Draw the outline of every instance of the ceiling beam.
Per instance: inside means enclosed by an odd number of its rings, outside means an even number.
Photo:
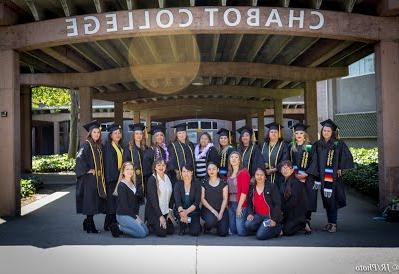
[[[43,19],[43,14],[42,9],[38,6],[37,5],[37,1],[31,0],[25,0],[25,2],[31,12],[32,15],[35,20],[35,21],[39,21]]]
[[[194,97],[199,95],[208,96],[212,95],[219,96],[229,96],[246,98],[267,99],[284,99],[290,97],[303,95],[303,89],[274,89],[262,88],[247,86],[194,86],[192,85],[174,95],[179,96],[187,96]],[[97,99],[109,101],[126,101],[143,99],[147,98],[148,99],[156,98],[160,99],[169,96],[160,96],[159,94],[145,90],[132,90],[113,93],[108,93],[94,94],[93,97]]]
[[[198,75],[212,77],[238,77],[281,80],[300,81],[322,80],[346,76],[348,73],[348,67],[336,67],[332,68],[326,67],[311,68],[270,64],[239,62],[202,62],[199,67]],[[68,87],[98,86],[121,83],[131,82],[136,80],[132,74],[131,67],[125,67],[85,73],[66,73],[44,74],[21,74],[20,78],[21,84],[46,84],[51,86]],[[170,64],[138,65],[132,68],[141,81],[171,78],[178,78],[185,77],[187,71],[191,71],[195,63],[174,63]],[[186,76],[191,78],[191,75]]]
[[[68,17],[75,15],[76,11],[75,12],[75,7],[72,3],[71,0],[59,0],[63,9],[65,16]]]

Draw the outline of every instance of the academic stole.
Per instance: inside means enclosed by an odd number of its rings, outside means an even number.
[[[104,198],[104,200],[107,196],[106,195],[106,188],[104,176],[103,160],[101,148],[97,145],[95,150],[93,144],[88,140],[86,140],[88,143],[90,147],[92,153],[95,169],[95,173],[97,189],[99,197]]]
[[[221,153],[221,158],[219,171],[219,175],[222,176],[227,176],[228,170],[227,159],[227,155],[228,151],[231,146],[228,146],[222,150]]]
[[[272,165],[271,160],[271,155],[276,145],[275,144],[272,148],[269,143],[268,145],[268,161],[269,162],[265,163],[265,168],[268,169],[273,168],[277,166],[277,163],[281,149],[283,142],[280,142],[275,159],[274,160],[274,165]],[[274,183],[276,177],[276,173],[272,173],[274,174],[271,174],[271,182]],[[264,149],[265,145],[265,142],[262,147],[262,156],[263,154]]]
[[[305,149],[302,149],[302,153],[301,162],[299,166],[296,164],[293,165],[294,170],[295,174],[299,174],[303,173],[306,169],[308,165],[309,156],[309,152],[311,149],[312,145],[306,145]],[[292,153],[292,149],[290,152],[291,160],[291,162],[294,163],[294,159]],[[306,181],[306,178],[304,178],[299,181],[304,182]],[[294,145],[296,145],[295,143]]]
[[[119,172],[121,168],[123,163],[123,149],[118,145],[113,142],[112,141],[112,145],[115,151],[116,151],[117,157],[117,162],[118,170]]]
[[[145,190],[144,179],[143,173],[142,162],[141,158],[140,151],[137,151],[139,163],[139,169],[135,169],[136,179],[138,175],[139,176],[141,177],[141,181],[143,189],[143,191]],[[135,168],[134,157],[134,152],[133,154],[134,149],[134,145],[130,145],[129,149],[130,151],[131,161],[134,168]]]
[[[254,145],[253,144],[249,145],[251,146],[250,153],[249,151],[249,156],[248,163],[246,167],[248,170],[249,172],[250,170],[251,161],[253,152]],[[246,153],[249,147],[247,147],[244,151],[242,157],[243,162],[244,162],[246,154]]]
[[[176,147],[174,143],[175,142],[170,143],[172,144],[176,158],[179,171],[181,174],[181,167],[179,158]],[[185,151],[180,141],[176,141],[178,142],[183,155],[184,164],[187,164]],[[190,146],[191,145],[184,144],[187,145],[190,151],[191,155],[191,156],[194,162],[194,155],[192,150]],[[194,173],[194,177],[196,172],[195,169],[195,163],[193,163]]]
[[[335,151],[335,144],[333,148],[334,149],[329,149],[327,155],[326,166],[324,172],[324,182],[333,182],[333,162]]]

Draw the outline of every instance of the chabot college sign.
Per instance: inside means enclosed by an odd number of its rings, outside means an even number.
[[[196,7],[192,8],[160,9],[146,10],[124,11],[95,15],[89,15],[81,17],[71,17],[65,19],[66,27],[66,35],[70,37],[108,32],[128,32],[141,30],[162,29],[191,29],[216,28],[261,28],[265,29],[270,28],[274,29],[279,28],[300,29],[317,30],[323,28],[325,21],[324,14],[320,11],[312,10],[290,9],[283,9],[260,7],[230,7],[226,8],[216,7]]]

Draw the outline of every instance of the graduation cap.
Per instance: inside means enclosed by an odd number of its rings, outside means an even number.
[[[187,123],[181,123],[179,124],[178,124],[174,126],[173,126],[175,133],[181,131],[186,131],[187,125]]]
[[[145,127],[145,125],[141,123],[135,123],[137,124],[133,124],[129,125],[129,127],[130,131],[144,131]]]
[[[165,135],[166,129],[162,124],[154,126],[153,126],[149,132],[151,135],[155,135],[156,133],[161,132]]]
[[[304,124],[300,122],[297,123],[290,128],[294,131],[292,132],[299,131],[306,131],[306,130],[309,126]]]
[[[266,124],[265,127],[266,127],[270,130],[278,130],[278,137],[280,138],[282,137],[281,130],[281,129],[285,127],[279,124],[280,123],[272,122],[273,123]]]
[[[222,128],[218,130],[217,133],[220,136],[218,137],[227,136],[229,139],[229,144],[231,144],[232,135],[230,130],[223,128]]]
[[[113,133],[112,132],[122,128],[121,125],[116,124],[112,124],[108,126],[106,127],[108,128],[106,128],[109,133]]]
[[[87,132],[89,132],[93,129],[95,128],[99,128],[101,131],[101,128],[100,123],[96,120],[94,120],[90,122],[84,125],[83,124],[83,128],[85,128]]]
[[[331,119],[327,119],[327,120],[321,122],[320,124],[324,127],[329,127],[334,131],[335,131],[339,128],[338,127]]]

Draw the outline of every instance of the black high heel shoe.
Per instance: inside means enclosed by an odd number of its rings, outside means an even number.
[[[83,230],[86,231],[88,230],[88,222],[87,218],[83,220]]]
[[[116,223],[112,223],[109,227],[110,227],[110,230],[113,237],[118,238],[121,234],[121,232],[117,224]]]
[[[96,227],[94,221],[95,220],[90,220],[87,222],[89,222],[88,226],[87,233],[94,233],[96,234],[100,232],[96,229]]]
[[[111,224],[111,220],[110,215],[107,214],[105,217],[104,224],[103,229],[104,227],[104,231],[109,231],[110,229]]]

